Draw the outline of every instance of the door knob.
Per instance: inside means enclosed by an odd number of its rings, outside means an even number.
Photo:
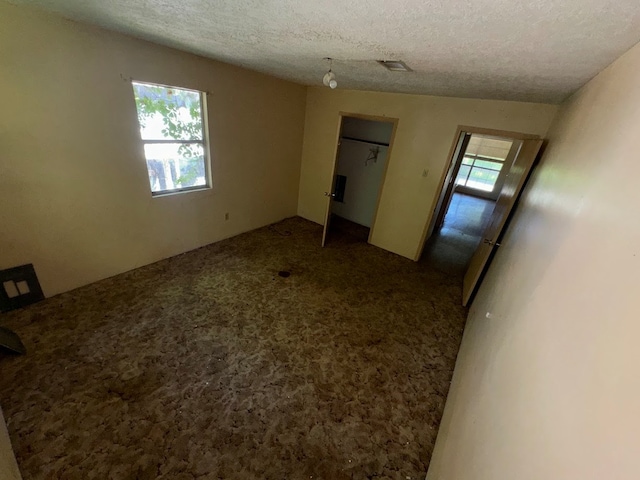
[[[483,243],[494,246],[501,246],[501,244],[499,243],[494,242],[489,239],[485,238],[483,242]]]
[[[324,192],[324,195],[328,197],[334,197],[337,195],[334,193]]]

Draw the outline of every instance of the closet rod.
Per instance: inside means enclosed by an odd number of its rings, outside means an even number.
[[[387,143],[369,141],[353,138],[352,137],[342,136],[341,139],[354,141],[364,143],[371,144],[388,147],[390,145]]]

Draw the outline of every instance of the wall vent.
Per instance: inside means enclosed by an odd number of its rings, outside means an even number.
[[[28,264],[0,271],[0,312],[5,312],[26,306],[44,299],[43,293],[32,264]]]

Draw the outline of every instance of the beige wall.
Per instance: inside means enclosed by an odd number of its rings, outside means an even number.
[[[8,433],[1,409],[0,410],[0,480],[19,480],[22,478],[19,471],[17,463],[14,456]]]
[[[305,87],[38,12],[0,2],[0,89],[2,96],[0,124],[0,269],[33,262],[47,296],[51,295],[225,238],[296,214],[305,101]],[[131,85],[120,76],[209,91],[209,117],[214,189],[152,199],[141,146]],[[230,221],[224,221],[225,211],[230,213]]]
[[[429,474],[428,480],[640,479],[640,307],[638,303],[638,280],[640,269],[640,152],[638,145],[640,123],[640,45],[633,48],[564,104],[549,134],[549,146],[470,312]]]
[[[503,101],[463,99],[386,93],[336,90],[314,86],[308,90],[298,209],[298,215],[318,223],[323,223],[328,199],[322,193],[330,189],[340,111],[354,113],[398,118],[399,122],[386,176],[377,217],[372,234],[371,243],[414,260],[419,252],[422,235],[431,216],[457,126],[464,125],[515,131],[541,135],[545,134],[557,110],[557,106]],[[423,177],[423,170],[428,170],[428,175]]]

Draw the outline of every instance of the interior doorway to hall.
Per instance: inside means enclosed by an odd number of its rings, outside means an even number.
[[[466,266],[479,243],[490,219],[510,166],[521,142],[511,139],[473,133],[463,138],[453,169],[440,209],[435,216],[432,244],[441,248],[441,254],[446,254],[447,260],[462,268]]]
[[[537,135],[498,131],[472,127],[459,127],[453,142],[449,166],[442,180],[442,188],[437,200],[430,225],[425,230],[424,238],[429,239],[424,245],[422,259],[441,264],[455,277],[462,276],[462,304],[467,305],[471,302],[498,247],[500,247],[507,223],[537,158],[543,142]]]
[[[369,242],[374,227],[378,204],[387,168],[397,120],[392,119],[346,114],[341,114],[339,131],[331,189],[325,193],[329,198],[322,243],[340,243]]]

